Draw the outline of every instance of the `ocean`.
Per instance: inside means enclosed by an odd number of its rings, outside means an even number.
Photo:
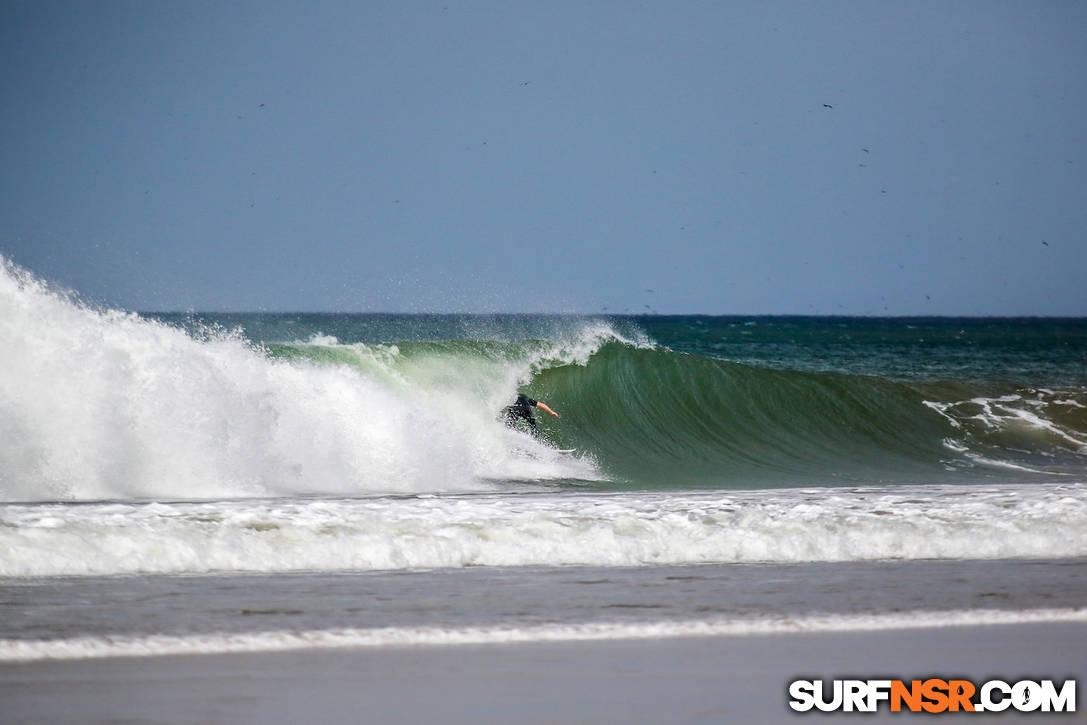
[[[0,641],[0,662],[336,647],[442,645],[797,631],[840,631],[933,625],[1087,620],[1087,319],[1039,319],[251,313],[133,313],[91,305],[5,261],[0,266]],[[561,414],[538,413],[540,435],[505,426],[502,413],[520,390]]]

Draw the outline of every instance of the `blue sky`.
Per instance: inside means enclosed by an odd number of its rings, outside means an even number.
[[[97,302],[137,310],[262,310],[638,312],[734,314],[844,314],[1087,315],[1087,4],[1076,2],[292,2],[84,2],[0,3],[0,254]]]

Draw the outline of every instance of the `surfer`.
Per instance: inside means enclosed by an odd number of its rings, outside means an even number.
[[[505,418],[507,426],[514,427],[522,423],[528,427],[533,435],[539,434],[537,424],[532,408],[537,407],[554,416],[559,417],[558,413],[542,402],[531,398],[522,393],[518,393],[516,401],[505,409]]]

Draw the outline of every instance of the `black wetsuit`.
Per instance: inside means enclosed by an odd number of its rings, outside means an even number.
[[[527,396],[519,393],[517,399],[514,404],[506,408],[505,413],[505,417],[507,424],[513,426],[523,421],[529,427],[533,433],[538,433],[538,427],[532,409],[539,402]]]

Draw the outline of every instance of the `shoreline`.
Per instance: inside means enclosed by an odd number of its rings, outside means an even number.
[[[843,615],[823,613],[757,618],[737,618],[706,620],[599,622],[515,626],[443,628],[439,627],[394,627],[236,633],[209,633],[186,636],[164,635],[92,637],[42,640],[0,639],[0,665],[74,661],[185,656],[204,656],[398,648],[424,649],[469,646],[494,647],[513,645],[626,642],[667,639],[778,636],[800,634],[840,634],[971,627],[1071,623],[1087,625],[1087,607],[1058,609],[923,611]]]
[[[794,679],[954,676],[979,682],[997,677],[1008,680],[1046,678],[1087,680],[1087,622],[1047,622],[1039,623],[837,632],[798,632],[761,635],[457,645],[438,647],[389,646],[295,651],[57,661],[0,665],[0,720],[23,723],[100,723],[124,721],[181,724],[216,722],[246,723],[339,722],[419,723],[432,721],[438,712],[445,723],[581,723],[666,722],[686,724],[732,722],[787,723],[797,716],[787,706],[787,684]],[[862,717],[867,722],[902,721],[915,715],[882,711]],[[1008,716],[973,714],[969,722],[1009,721]],[[818,714],[825,720],[858,716]]]

